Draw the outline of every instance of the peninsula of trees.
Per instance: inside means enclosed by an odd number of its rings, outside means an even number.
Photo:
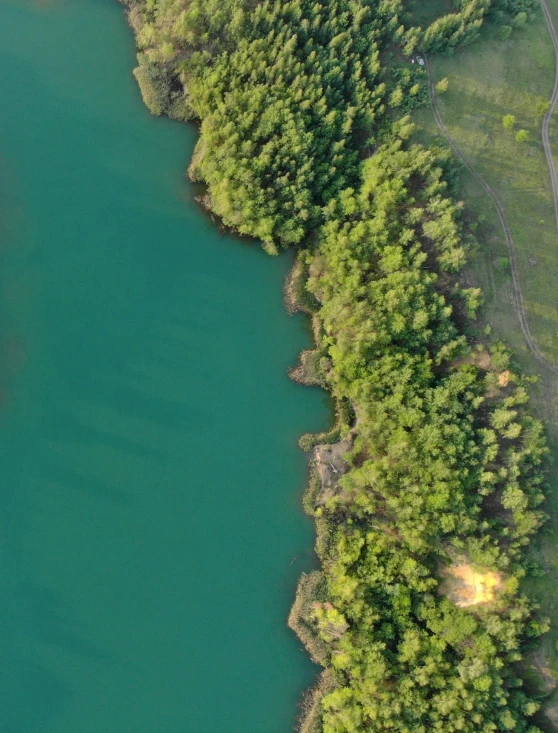
[[[423,54],[446,53],[475,40],[481,24],[489,18],[507,28],[527,22],[536,8],[535,0],[456,0],[455,10],[424,28],[414,26],[401,0],[126,0],[139,51],[136,76],[151,112],[200,121],[200,136],[190,168],[191,177],[207,185],[206,205],[235,231],[260,239],[271,254],[283,247],[297,248],[297,263],[290,286],[301,307],[312,315],[317,349],[305,360],[306,380],[326,386],[337,404],[338,424],[329,436],[305,436],[304,447],[343,440],[346,471],[330,492],[316,486],[306,501],[317,522],[321,572],[303,579],[293,623],[325,670],[301,724],[304,730],[326,733],[442,733],[539,732],[532,720],[539,706],[524,690],[517,664],[547,624],[519,589],[520,580],[533,569],[526,548],[542,521],[545,443],[542,425],[529,414],[526,379],[514,373],[507,350],[497,343],[489,349],[466,334],[482,299],[478,289],[461,287],[457,275],[475,243],[454,197],[455,163],[446,149],[414,143],[408,111],[429,101]],[[495,578],[496,590],[488,602],[465,606],[441,591],[444,577],[461,562]]]

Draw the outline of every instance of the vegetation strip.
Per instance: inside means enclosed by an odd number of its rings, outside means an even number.
[[[548,625],[519,589],[519,582],[533,567],[526,548],[542,521],[545,443],[542,426],[527,410],[527,381],[511,369],[509,352],[499,343],[489,351],[480,343],[469,343],[461,331],[481,303],[480,290],[461,287],[456,279],[473,239],[450,192],[456,171],[448,151],[415,144],[407,111],[428,101],[422,53],[445,53],[474,40],[486,16],[523,24],[535,8],[535,0],[461,0],[457,11],[437,18],[425,29],[413,25],[400,0],[190,0],[127,0],[140,51],[137,75],[145,101],[153,112],[201,120],[200,137],[189,174],[209,187],[204,203],[236,231],[259,238],[270,254],[285,246],[298,246],[297,268],[286,291],[290,301],[312,314],[316,351],[304,356],[295,375],[304,382],[327,385],[338,406],[337,444],[315,448],[315,470],[304,504],[315,518],[321,571],[303,578],[290,620],[316,660],[326,667],[300,725],[305,732],[495,733],[507,730],[536,733],[532,718],[540,705],[524,690],[516,664]]]

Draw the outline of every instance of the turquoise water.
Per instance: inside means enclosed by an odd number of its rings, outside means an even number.
[[[282,283],[289,266],[288,258],[269,258],[256,247],[222,235],[196,205],[184,172],[196,137],[194,128],[148,116],[133,80],[134,45],[119,5],[109,0],[0,0],[0,623],[0,729],[5,733],[285,733],[292,728],[300,693],[316,672],[285,623],[298,575],[312,564],[312,527],[299,508],[307,466],[295,443],[301,431],[324,428],[329,412],[321,392],[294,386],[285,371],[308,341],[304,320],[288,318],[282,306]]]

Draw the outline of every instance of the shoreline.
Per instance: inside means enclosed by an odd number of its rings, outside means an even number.
[[[320,433],[303,433],[299,439],[299,447],[307,456],[307,474],[306,487],[301,495],[300,502],[306,516],[313,520],[314,530],[314,551],[321,563],[327,545],[328,525],[324,518],[316,516],[314,503],[321,486],[313,450],[322,443],[337,442],[348,419],[347,407],[337,403],[328,389],[323,375],[315,364],[309,363],[319,355],[319,333],[321,326],[317,313],[319,301],[305,289],[305,279],[308,275],[299,257],[295,257],[294,262],[284,281],[283,290],[283,303],[287,315],[303,314],[307,317],[314,348],[304,349],[299,355],[297,364],[288,369],[287,375],[293,382],[302,386],[318,386],[326,392],[331,400],[334,418],[331,426]],[[304,620],[312,604],[322,598],[318,588],[323,582],[323,575],[320,569],[300,574],[286,623],[303,645],[313,663],[322,668],[312,686],[303,690],[298,705],[300,711],[296,718],[296,733],[319,733],[320,703],[324,696],[335,689],[336,684],[331,672],[327,667],[327,649],[319,637]],[[186,169],[186,175],[190,183],[200,187],[200,192],[194,196],[195,202],[221,233],[231,235],[240,240],[249,240],[251,245],[261,244],[224,223],[219,215],[213,210],[207,184],[195,174],[195,166],[202,153],[197,149],[200,138],[200,124],[198,120],[173,116],[166,111],[162,113],[176,121],[193,125],[197,133],[196,145]],[[131,16],[137,0],[118,0],[122,5],[128,25],[136,40],[139,29],[139,15]],[[134,76],[146,107],[153,115],[159,115],[162,111],[154,111],[149,103],[149,92],[145,93],[145,80],[140,81],[134,70]]]
[[[345,637],[351,626],[346,615],[340,614],[331,602],[331,592],[326,590],[326,585],[332,580],[326,577],[338,551],[334,545],[342,543],[344,539],[331,515],[332,507],[341,508],[341,513],[350,500],[349,489],[352,480],[339,483],[339,478],[349,469],[348,460],[345,465],[345,455],[351,452],[358,458],[358,450],[362,450],[361,462],[376,460],[374,451],[364,451],[358,440],[362,418],[362,405],[349,397],[350,388],[345,388],[345,392],[337,390],[336,396],[331,385],[330,375],[335,369],[330,353],[325,344],[332,339],[331,334],[336,319],[330,318],[331,323],[326,325],[322,313],[324,299],[316,284],[319,277],[311,271],[313,266],[318,270],[324,267],[323,262],[315,263],[320,257],[316,256],[313,264],[310,268],[299,253],[284,285],[284,300],[287,313],[303,312],[310,320],[315,348],[305,350],[301,353],[297,364],[289,370],[289,377],[301,385],[322,387],[329,393],[334,405],[336,420],[329,429],[318,434],[306,434],[301,437],[299,445],[307,453],[312,452],[309,462],[309,482],[303,498],[303,505],[306,513],[314,518],[316,529],[316,553],[321,563],[321,570],[301,575],[288,621],[289,626],[303,643],[313,661],[325,668],[319,677],[314,688],[306,693],[301,704],[302,710],[299,726],[300,733],[318,733],[322,714],[321,700],[342,688],[343,673],[336,674],[329,657],[343,654],[337,642]],[[358,499],[364,507],[368,501],[372,507],[358,517],[360,522],[370,521],[369,514],[376,519],[369,524],[372,528],[363,543],[369,541],[377,544],[379,554],[399,553],[410,563],[415,563],[417,578],[401,575],[407,581],[399,579],[398,583],[407,582],[419,596],[427,591],[438,598],[451,595],[441,590],[440,579],[445,573],[451,575],[452,568],[465,566],[479,569],[481,582],[493,572],[492,565],[499,567],[498,579],[495,585],[502,598],[491,594],[487,602],[492,603],[494,616],[506,613],[506,607],[520,602],[515,597],[515,587],[511,581],[522,577],[517,548],[508,556],[501,557],[495,549],[474,554],[476,538],[472,515],[478,510],[469,508],[462,496],[461,486],[457,486],[455,502],[463,502],[462,514],[455,513],[455,517],[462,517],[458,521],[471,522],[470,534],[472,538],[469,545],[460,539],[459,531],[455,529],[455,535],[461,544],[456,544],[456,548],[450,548],[449,541],[431,538],[428,530],[424,528],[424,538],[415,539],[412,532],[419,532],[412,526],[402,531],[398,529],[390,514],[395,508],[389,509],[389,495],[378,500],[378,509],[374,501],[363,495]],[[507,370],[508,353],[494,351],[488,357],[487,363],[481,367],[472,360],[463,359],[463,355],[469,354],[476,348],[481,350],[485,348],[482,343],[472,341],[467,347],[462,340],[459,345],[448,346],[447,382],[470,379],[470,389],[474,391],[479,405],[485,401],[497,404],[497,400],[504,402],[507,410],[518,403],[521,398],[513,395],[511,389],[507,391],[508,382],[498,384],[498,378],[503,373],[501,363],[513,380],[522,385],[520,376]],[[166,90],[158,88],[162,78],[157,70],[152,77],[135,73],[146,105],[154,114],[180,115],[188,107],[188,102],[179,103],[171,88],[166,89],[168,105],[165,109],[162,101]],[[200,135],[188,168],[188,176],[191,181],[199,183],[204,180],[200,169],[206,153],[205,141]],[[235,232],[235,227],[226,223],[214,205],[209,193],[210,183],[205,194],[196,199],[212,218],[217,217],[219,228]],[[513,423],[517,428],[509,428],[509,436],[506,432],[509,421],[502,424],[503,441],[516,439],[531,419],[527,415],[523,424]],[[537,497],[520,509],[522,513],[527,506],[531,512],[530,519],[534,527],[542,522],[542,515],[533,510],[541,500]],[[322,450],[333,451],[333,457],[326,470],[331,476],[324,478],[324,461],[319,457]],[[519,637],[522,629],[518,626],[532,617],[532,612],[523,609],[521,619],[517,621],[514,633]],[[269,254],[277,254],[277,246],[271,241],[262,240],[262,245]],[[477,296],[470,293],[467,314],[474,311],[477,306],[471,305]],[[528,541],[518,530],[517,547],[523,546]],[[439,290],[451,304],[450,311],[454,306],[450,294],[439,286]],[[351,537],[353,518],[347,520],[346,533]],[[503,682],[498,682],[501,696],[509,694]],[[434,512],[432,520],[416,520],[417,526],[439,518]],[[402,500],[397,511],[411,511]],[[536,711],[535,703],[525,703],[530,711],[529,715]],[[138,17],[130,24],[137,36]],[[544,633],[544,624],[532,619],[529,623],[537,624]],[[455,408],[455,420],[461,419],[460,408]],[[543,450],[539,445],[533,448],[539,461],[539,452]],[[314,282],[313,293],[306,286],[308,281]],[[415,557],[422,558],[425,567],[418,565]],[[452,598],[461,598],[452,586]],[[434,292],[438,292],[433,285],[436,278],[428,282]],[[350,566],[342,570],[349,579]],[[378,597],[382,596],[383,590],[379,582]],[[476,610],[481,617],[485,610],[480,607]],[[509,564],[514,568],[512,576],[507,569]],[[514,661],[513,655],[509,655],[508,666]],[[360,464],[350,470],[357,474]],[[482,392],[480,384],[490,385]],[[429,578],[423,582],[416,579],[424,576]],[[359,444],[353,451],[353,439]],[[497,414],[498,406],[490,408]],[[382,445],[382,438],[376,440],[378,445]],[[401,141],[406,141],[406,137],[401,133]],[[471,605],[463,601],[462,608]],[[432,572],[429,566],[436,566],[436,570]],[[192,119],[178,116],[174,119]],[[459,480],[465,484],[465,475]],[[491,423],[488,419],[484,431]],[[498,650],[503,656],[507,653],[502,650]],[[484,500],[478,500],[479,508]],[[529,529],[529,537],[535,529]],[[491,537],[484,544],[490,544]],[[460,601],[454,604],[460,608]],[[429,386],[423,393],[428,394]],[[455,510],[450,501],[451,511]],[[330,291],[335,289],[330,283]],[[470,428],[464,426],[465,433]],[[490,534],[484,530],[487,538]],[[405,540],[410,547],[405,547]],[[400,677],[407,673],[400,672]],[[461,237],[462,232],[456,228]],[[341,461],[342,466],[335,461]],[[492,491],[487,489],[487,495]],[[507,717],[508,722],[513,718]],[[471,465],[475,465],[471,458]]]

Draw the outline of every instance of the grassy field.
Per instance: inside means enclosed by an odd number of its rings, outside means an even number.
[[[533,23],[521,29],[515,29],[507,41],[498,40],[494,27],[486,26],[476,43],[451,57],[431,57],[430,62],[434,79],[449,78],[449,89],[438,102],[446,126],[472,166],[496,191],[505,209],[515,243],[519,273],[530,330],[541,351],[550,362],[558,365],[558,238],[549,175],[541,141],[541,117],[536,107],[550,97],[555,74],[553,46],[541,11]],[[529,581],[527,590],[536,596],[554,625],[544,642],[545,657],[549,668],[558,675],[558,472],[558,378],[529,352],[513,306],[511,275],[505,238],[493,204],[473,177],[464,169],[460,179],[460,190],[467,216],[482,221],[476,234],[481,247],[465,274],[466,279],[483,289],[486,303],[479,330],[490,324],[493,338],[502,338],[512,347],[524,372],[542,375],[532,392],[536,410],[548,427],[553,463],[550,470],[548,512],[552,518],[543,532],[540,549],[547,572],[543,577]],[[441,140],[431,109],[422,109],[414,115],[418,128],[417,137],[426,141]],[[416,4],[416,20],[423,23],[431,18],[433,8],[443,9],[443,0]],[[551,131],[555,154],[558,163],[558,123],[555,119]],[[509,114],[516,118],[513,130],[504,129],[502,117]],[[518,143],[514,137],[520,129],[528,131],[528,141]],[[558,0],[551,0],[552,13],[558,27]],[[556,691],[550,701],[558,703]]]

